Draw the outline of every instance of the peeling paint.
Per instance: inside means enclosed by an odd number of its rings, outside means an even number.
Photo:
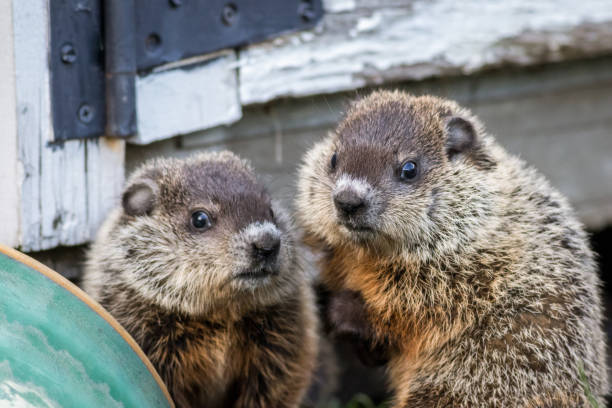
[[[76,140],[58,144],[48,144],[53,140],[48,62],[48,0],[43,0],[13,1],[12,23],[14,28],[15,78],[16,83],[17,131],[19,171],[23,170],[23,176],[20,180],[19,215],[19,237],[15,245],[24,251],[38,251],[62,245],[75,245],[84,243],[91,239],[95,231],[120,193],[124,177],[124,141],[118,141],[111,145],[114,149],[109,149],[107,143],[100,143],[96,140]]]
[[[326,8],[330,10],[319,27],[320,33],[307,43],[286,41],[282,45],[267,43],[248,47],[240,53],[240,97],[243,104],[262,103],[279,97],[308,95],[354,89],[366,85],[392,80],[415,80],[451,72],[467,74],[492,67],[509,64],[526,65],[597,55],[612,51],[611,31],[612,11],[609,0],[585,0],[577,3],[573,0],[517,0],[510,2],[496,2],[481,0],[466,0],[404,1],[405,7],[392,6],[382,7],[369,16],[364,16],[356,3],[349,6],[355,10],[345,14],[340,0],[326,3]],[[588,25],[591,35],[579,35]]]
[[[0,204],[0,242],[6,245],[13,246],[18,244],[20,221],[20,207],[21,181],[23,177],[23,168],[18,159],[18,142],[15,136],[18,128],[17,118],[15,64],[13,44],[14,38],[12,22],[12,5],[8,2],[1,2],[0,9],[0,53],[3,57],[0,61],[0,73],[3,78],[0,95],[0,133],[2,137],[2,149],[0,153],[0,179],[3,180]]]
[[[131,143],[146,144],[169,137],[219,125],[231,123],[241,118],[241,107],[237,94],[236,55],[232,53],[209,62],[188,68],[179,68],[156,73],[145,77],[138,77],[136,81],[138,134],[130,139]]]
[[[326,12],[335,13],[345,12],[353,10],[356,8],[355,0],[324,0],[323,4]]]
[[[381,13],[374,13],[372,16],[361,18],[357,21],[356,28],[355,27],[357,33],[367,32],[372,31],[376,28],[378,28],[381,23],[383,19]]]

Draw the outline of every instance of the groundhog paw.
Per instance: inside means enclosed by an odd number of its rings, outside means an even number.
[[[371,336],[371,329],[366,314],[364,301],[359,293],[354,291],[345,290],[331,295],[329,302],[327,313],[328,322],[332,332],[335,336],[366,338]]]
[[[369,366],[376,366],[384,364],[388,361],[388,348],[386,342],[375,338],[374,333],[368,320],[365,304],[360,294],[357,292],[345,290],[337,293],[330,296],[327,313],[328,324],[331,329],[332,336],[340,339],[347,340],[352,344],[355,352],[363,364]]]

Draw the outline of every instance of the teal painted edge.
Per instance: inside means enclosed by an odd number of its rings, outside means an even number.
[[[0,399],[20,393],[19,397],[35,406],[66,407],[102,406],[107,407],[170,407],[168,400],[153,376],[139,356],[116,330],[87,304],[60,285],[38,271],[6,255],[0,253]]]

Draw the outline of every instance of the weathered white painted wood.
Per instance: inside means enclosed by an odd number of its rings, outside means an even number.
[[[1,142],[0,155],[0,243],[11,246],[18,245],[19,211],[19,202],[20,196],[17,151],[17,140],[15,136],[17,132],[15,97],[15,71],[13,47],[12,3],[5,1],[0,3],[0,56],[0,76],[2,80],[0,84],[0,138]]]
[[[19,245],[23,251],[33,251],[46,249],[59,245],[75,245],[88,241],[111,205],[110,197],[118,195],[123,182],[124,142],[108,143],[104,141],[70,141],[60,145],[49,144],[53,140],[50,98],[48,34],[49,30],[48,0],[13,0],[13,17],[17,113],[17,133],[19,162],[23,169],[23,177],[21,181],[20,213],[21,223]]]
[[[356,8],[356,4],[355,0],[328,0],[323,2],[325,12],[337,13],[342,12],[354,10]]]
[[[241,106],[238,96],[236,53],[231,51],[215,59],[198,65],[157,72],[144,77],[138,77],[136,86],[138,129],[138,135],[130,139],[130,143],[145,144],[173,136],[237,121],[241,116]]]
[[[526,0],[504,1],[472,0],[382,0],[324,0],[327,13],[322,24],[313,31],[289,36],[263,44],[251,46],[240,52],[240,99],[242,104],[260,103],[284,96],[301,96],[355,89],[366,85],[401,80],[417,80],[432,76],[470,73],[505,64],[528,65],[596,55],[612,51],[612,6],[609,0]]]
[[[87,204],[86,202],[88,232],[87,239],[94,237],[100,225],[110,210],[119,203],[122,186],[125,175],[125,142],[117,139],[102,138],[95,142],[89,142],[86,146],[86,168]]]
[[[45,1],[37,0],[28,2],[13,1],[13,23],[15,39],[14,43],[16,78],[16,89],[18,129],[19,159],[22,164],[24,171],[21,187],[21,231],[20,244],[25,249],[41,249],[45,247],[42,241],[42,198],[40,189],[42,181],[41,170],[43,140],[50,140],[49,78],[46,61],[48,49],[47,40],[48,16]],[[54,203],[45,200],[44,205],[56,207]]]

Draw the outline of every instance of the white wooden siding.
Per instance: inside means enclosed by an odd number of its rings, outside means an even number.
[[[0,151],[0,242],[13,246],[18,245],[19,221],[19,207],[20,197],[17,152],[17,131],[15,93],[15,72],[13,44],[12,3],[7,1],[0,3],[0,39],[7,39],[4,41],[0,40],[0,76],[2,80],[0,84],[0,140],[1,144]]]
[[[37,251],[61,245],[74,245],[84,243],[90,239],[119,194],[124,175],[124,142],[103,139],[84,141],[69,141],[61,145],[51,145],[53,138],[50,99],[50,88],[48,62],[48,43],[49,21],[47,0],[13,0],[14,53],[15,60],[17,137],[18,144],[17,167],[23,169],[18,184],[20,192],[18,209],[20,214],[20,234],[18,244],[23,251]]]
[[[252,46],[240,52],[240,100],[243,105],[266,102],[276,98],[289,96],[296,97],[356,89],[366,85],[405,80],[418,80],[433,76],[467,74],[497,66],[512,64],[521,66],[596,55],[612,51],[612,2],[608,0],[525,0],[503,1],[473,0],[324,0],[327,13],[322,24],[314,30]]]
[[[130,139],[130,143],[145,144],[162,139],[220,125],[232,123],[240,119],[242,115],[240,102],[238,98],[236,59],[236,52],[230,51],[218,56],[213,60],[179,69],[169,69],[155,72],[154,74],[138,78],[136,82],[138,135]]]

